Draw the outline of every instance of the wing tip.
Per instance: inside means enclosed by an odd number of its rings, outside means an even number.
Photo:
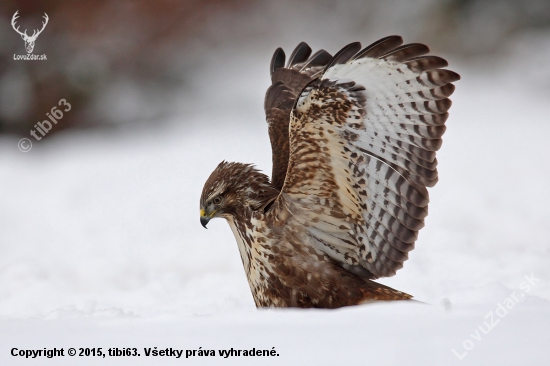
[[[403,38],[398,35],[392,35],[380,39],[367,46],[356,55],[353,59],[365,58],[363,57],[377,58],[390,51],[403,44]]]
[[[326,66],[332,59],[332,55],[323,49],[320,49],[320,50],[314,53],[309,59],[304,68],[310,67],[321,66]]]
[[[288,62],[286,67],[289,68],[297,64],[307,61],[312,52],[311,48],[308,44],[304,42],[300,42],[293,51],[289,58]]]
[[[378,57],[388,61],[403,62],[407,61],[413,57],[418,57],[429,53],[430,51],[429,47],[423,44],[419,43],[410,43],[397,47],[382,55]]]
[[[270,66],[270,76],[273,77],[274,72],[278,69],[282,67],[284,67],[286,57],[285,53],[281,47],[280,47],[275,50],[275,51],[272,57],[271,63]]]

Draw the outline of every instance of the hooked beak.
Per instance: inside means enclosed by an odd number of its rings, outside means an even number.
[[[207,225],[211,218],[211,216],[207,216],[205,211],[206,210],[202,209],[200,211],[200,222],[202,226],[206,229],[207,229]]]

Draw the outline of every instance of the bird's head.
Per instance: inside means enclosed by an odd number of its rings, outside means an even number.
[[[204,185],[200,200],[200,222],[205,229],[207,224],[212,218],[219,217],[227,218],[236,217],[243,214],[246,209],[256,210],[278,195],[278,191],[272,186],[267,176],[257,170],[251,164],[233,163],[222,161],[211,174]]]

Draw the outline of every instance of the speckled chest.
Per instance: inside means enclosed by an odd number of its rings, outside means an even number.
[[[252,215],[246,223],[232,219],[228,220],[237,242],[245,271],[256,305],[262,307],[272,306],[276,307],[299,306],[300,299],[306,297],[313,302],[317,301],[316,296],[322,297],[322,294],[307,294],[310,283],[330,283],[330,278],[336,278],[337,274],[325,254],[312,246],[305,227],[298,225],[292,225],[292,217],[285,215],[285,210],[279,210],[276,218],[266,215]]]

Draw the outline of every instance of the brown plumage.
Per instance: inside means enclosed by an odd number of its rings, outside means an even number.
[[[226,218],[235,236],[248,280],[257,306],[334,308],[380,300],[407,300],[412,296],[371,281],[376,278],[394,275],[408,257],[426,217],[429,197],[426,187],[432,187],[438,181],[436,151],[440,148],[451,101],[447,98],[454,90],[453,82],[460,78],[456,73],[441,68],[447,66],[446,61],[436,56],[424,56],[430,50],[422,44],[402,45],[401,37],[391,35],[363,49],[358,42],[351,43],[332,57],[322,50],[311,56],[311,50],[305,42],[298,45],[285,65],[284,51],[277,49],[270,65],[272,84],[266,93],[265,108],[273,154],[272,180],[247,164],[221,162],[205,183],[201,197],[201,223],[205,226],[212,217]]]

